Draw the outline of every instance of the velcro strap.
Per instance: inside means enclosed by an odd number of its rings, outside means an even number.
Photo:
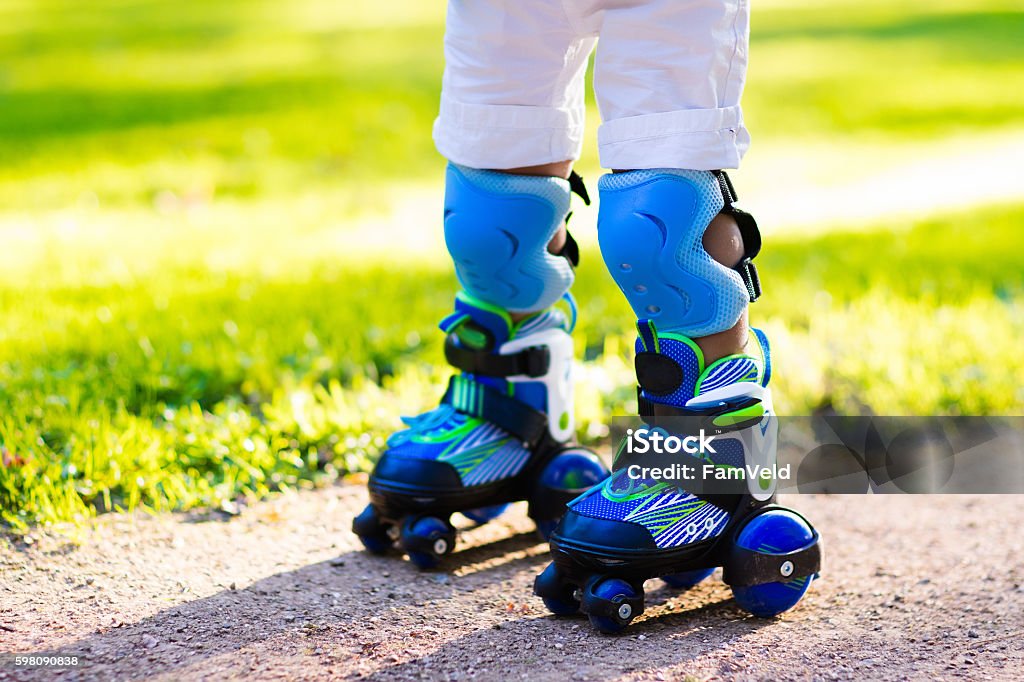
[[[570,264],[574,268],[579,265],[580,255],[578,244],[571,234],[567,229],[565,234],[566,240],[562,248],[557,255],[564,257]]]
[[[450,333],[445,342],[445,356],[449,364],[465,372],[495,377],[505,377],[521,375],[532,377],[540,377],[547,373],[550,365],[550,349],[546,346],[532,346],[512,354],[499,354],[471,349],[458,345],[455,335]]]
[[[528,405],[489,386],[458,375],[451,378],[442,402],[450,405],[460,412],[486,421],[510,433],[529,447],[536,446],[546,434],[548,421],[546,416]]]
[[[756,267],[749,257],[739,263],[736,268],[746,286],[750,302],[755,302],[760,296],[762,292],[759,278]]]
[[[752,261],[758,254],[761,248],[761,236],[756,221],[752,215],[740,209],[734,205],[738,198],[730,179],[725,171],[714,171],[723,197],[724,205],[722,212],[732,216],[736,222],[739,229],[744,246],[744,257],[735,269],[741,276],[748,293],[750,302],[755,302],[761,295],[761,285],[756,269]]]
[[[684,433],[695,432],[701,429],[713,434],[718,434],[743,430],[761,421],[763,413],[751,414],[749,418],[737,418],[732,422],[715,421],[716,417],[725,418],[732,414],[760,403],[757,398],[751,397],[729,405],[724,404],[707,408],[682,408],[655,402],[644,396],[642,386],[637,386],[638,414],[645,422],[652,426],[661,426],[673,433]]]
[[[589,206],[591,202],[584,180],[574,169],[570,174],[568,181],[571,191],[579,196],[583,201],[585,205]]]

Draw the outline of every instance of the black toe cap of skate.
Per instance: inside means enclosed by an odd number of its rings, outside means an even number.
[[[658,549],[653,537],[644,526],[631,522],[594,518],[579,514],[570,509],[566,513],[557,531],[559,540],[575,545],[598,549],[615,550],[619,549],[634,552]]]
[[[461,488],[462,484],[458,473],[454,467],[447,463],[434,460],[393,456],[386,452],[379,459],[372,475],[374,482],[387,486],[392,484],[404,488],[426,490],[445,490]]]

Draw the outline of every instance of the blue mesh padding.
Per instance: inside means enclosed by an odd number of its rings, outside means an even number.
[[[716,454],[707,453],[707,457],[715,464],[739,467],[745,466],[745,449],[740,439],[733,437],[726,438],[718,435],[710,445],[715,449]]]
[[[569,209],[570,191],[568,182],[560,178],[517,175],[473,169],[449,163],[446,178],[444,228],[446,244],[454,262],[459,281],[468,293],[490,303],[514,312],[531,312],[550,307],[567,292],[574,279],[574,270],[565,258],[548,252],[547,245],[564,221]]]
[[[641,482],[629,479],[627,470],[621,470],[613,475],[604,485],[593,488],[583,497],[575,502],[572,506],[574,512],[593,518],[620,520],[634,510],[644,502],[646,498],[642,497],[627,501],[615,501],[607,498],[604,493],[604,488],[609,487],[616,489],[624,485],[622,478],[635,487]]]
[[[699,337],[730,329],[749,304],[749,293],[739,273],[715,261],[703,247],[702,238],[707,226],[724,205],[717,179],[708,171],[653,169],[604,175],[599,182],[601,197],[598,232],[602,254],[610,273],[630,303],[637,317],[653,319],[661,330],[677,331],[692,337]]]

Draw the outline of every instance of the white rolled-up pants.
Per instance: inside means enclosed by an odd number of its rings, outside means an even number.
[[[747,0],[449,0],[445,40],[445,67],[439,115],[434,124],[434,139],[440,153],[455,163],[476,168],[505,169],[578,159],[582,147],[586,63],[596,43],[594,87],[602,122],[597,134],[601,166],[611,169],[677,168],[703,170],[736,168],[749,144],[740,106],[748,58],[749,12]]]

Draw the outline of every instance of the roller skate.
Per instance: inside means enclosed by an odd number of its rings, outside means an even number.
[[[692,492],[685,481],[639,478],[620,450],[610,477],[574,501],[550,538],[553,561],[536,579],[534,591],[555,615],[586,614],[594,627],[604,633],[619,633],[644,610],[644,581],[658,577],[674,588],[688,589],[710,576],[716,567],[724,567],[723,580],[730,585],[737,605],[755,616],[772,617],[794,606],[806,593],[820,566],[819,535],[802,515],[775,504],[775,479],[747,478],[727,491]],[[752,330],[749,345],[754,355],[731,355],[706,366],[700,348],[685,335],[657,332],[653,323],[640,319],[636,361],[640,415],[646,424],[664,434],[694,434],[697,427],[715,436],[712,448],[691,458],[718,468],[774,465],[777,427],[767,386],[771,371],[768,341],[762,331]]]
[[[575,430],[572,410],[573,346],[570,335],[574,322],[555,306],[514,324],[506,311],[463,292],[456,297],[455,311],[439,325],[447,335],[445,350],[447,361],[462,372],[452,377],[439,407],[418,417],[402,419],[409,428],[392,435],[368,482],[370,503],[353,522],[353,529],[369,552],[384,553],[396,546],[419,568],[433,568],[456,547],[456,529],[449,518],[456,512],[479,525],[499,516],[511,502],[528,500],[528,512],[544,540],[565,511],[565,504],[607,476],[608,470],[592,452],[569,444]],[[568,297],[573,319],[575,306]]]

